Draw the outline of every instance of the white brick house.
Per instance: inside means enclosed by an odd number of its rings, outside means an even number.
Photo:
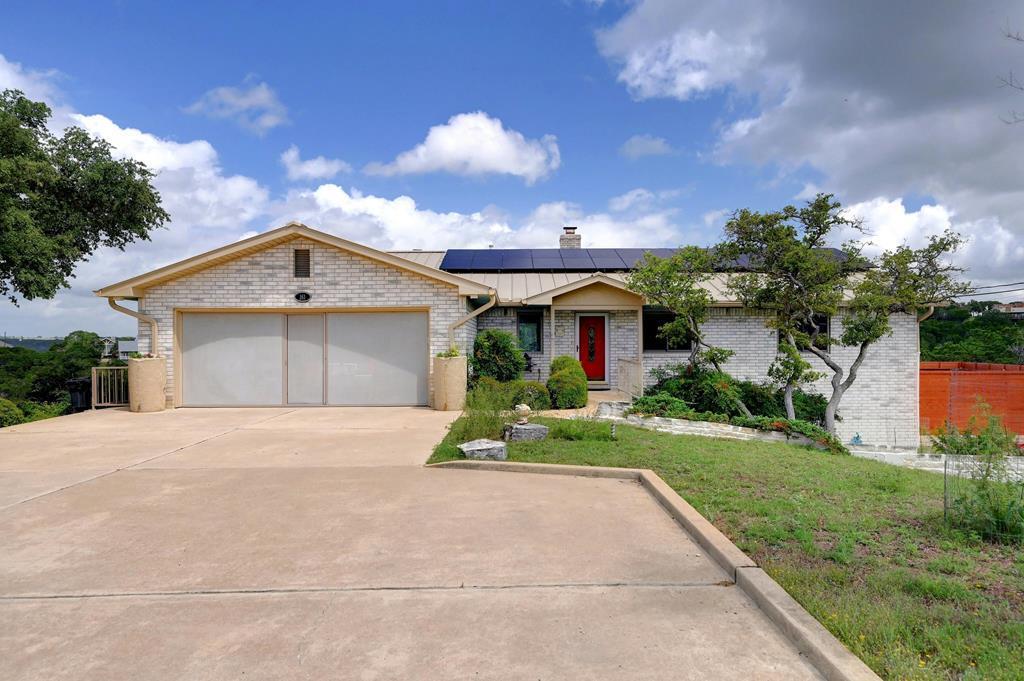
[[[139,351],[167,358],[167,401],[170,406],[373,404],[430,404],[431,398],[430,357],[455,345],[468,354],[477,330],[500,327],[518,336],[531,361],[526,377],[546,381],[551,358],[563,354],[581,359],[593,389],[618,388],[633,392],[653,382],[651,370],[685,361],[688,351],[668,348],[657,337],[657,326],[670,319],[624,286],[629,269],[646,249],[582,249],[574,228],[566,228],[558,249],[381,252],[295,223],[104,288],[95,293],[111,300],[138,300]],[[916,318],[901,315],[893,320],[894,333],[871,348],[857,380],[842,402],[838,432],[845,442],[858,435],[865,444],[915,448],[918,444],[918,331]],[[728,292],[723,274],[707,284],[715,304],[704,332],[709,342],[736,352],[726,369],[739,379],[764,381],[778,346],[775,332],[765,326],[765,312],[743,308]],[[852,362],[853,349],[835,349],[840,363]],[[842,323],[841,316],[832,320],[834,336]],[[827,380],[817,390],[828,395]]]

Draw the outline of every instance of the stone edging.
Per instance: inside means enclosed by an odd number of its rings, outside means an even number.
[[[787,433],[775,431],[769,431],[724,423],[652,416],[641,416],[637,414],[625,414],[629,403],[619,402],[601,402],[594,416],[600,419],[672,434],[684,434],[749,441],[753,440],[811,446],[818,449],[827,449],[825,446],[799,433]]]
[[[561,475],[636,480],[664,508],[731,577],[737,586],[742,589],[797,648],[830,681],[857,681],[880,679],[867,665],[852,653],[778,584],[655,473],[647,469],[636,469],[527,463],[456,460],[434,464],[429,467]]]

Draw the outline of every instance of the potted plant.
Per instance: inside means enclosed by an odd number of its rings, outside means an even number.
[[[438,353],[433,360],[434,394],[433,404],[435,409],[443,411],[462,410],[465,404],[467,385],[468,367],[466,355],[462,355],[458,347],[453,345],[447,351]]]

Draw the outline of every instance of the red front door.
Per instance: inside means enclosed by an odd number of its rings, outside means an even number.
[[[606,381],[606,357],[605,326],[606,318],[602,316],[585,316],[581,315],[578,319],[579,337],[579,358],[587,377],[591,381]]]

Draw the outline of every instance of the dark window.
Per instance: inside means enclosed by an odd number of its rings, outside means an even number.
[[[686,351],[691,349],[691,341],[680,343],[671,343],[659,334],[664,325],[675,320],[676,314],[667,311],[643,310],[643,351]]]
[[[811,337],[817,331],[818,338],[815,344],[818,348],[828,351],[830,346],[828,340],[830,333],[830,317],[826,314],[814,314],[811,322],[803,322],[798,325],[799,330]],[[779,334],[779,342],[782,342],[781,331]],[[806,351],[806,347],[800,349]]]
[[[520,346],[524,352],[542,352],[543,312],[540,310],[519,310],[517,313],[517,330]]]
[[[311,262],[309,249],[294,249],[294,277],[299,278],[309,278],[311,275]]]

